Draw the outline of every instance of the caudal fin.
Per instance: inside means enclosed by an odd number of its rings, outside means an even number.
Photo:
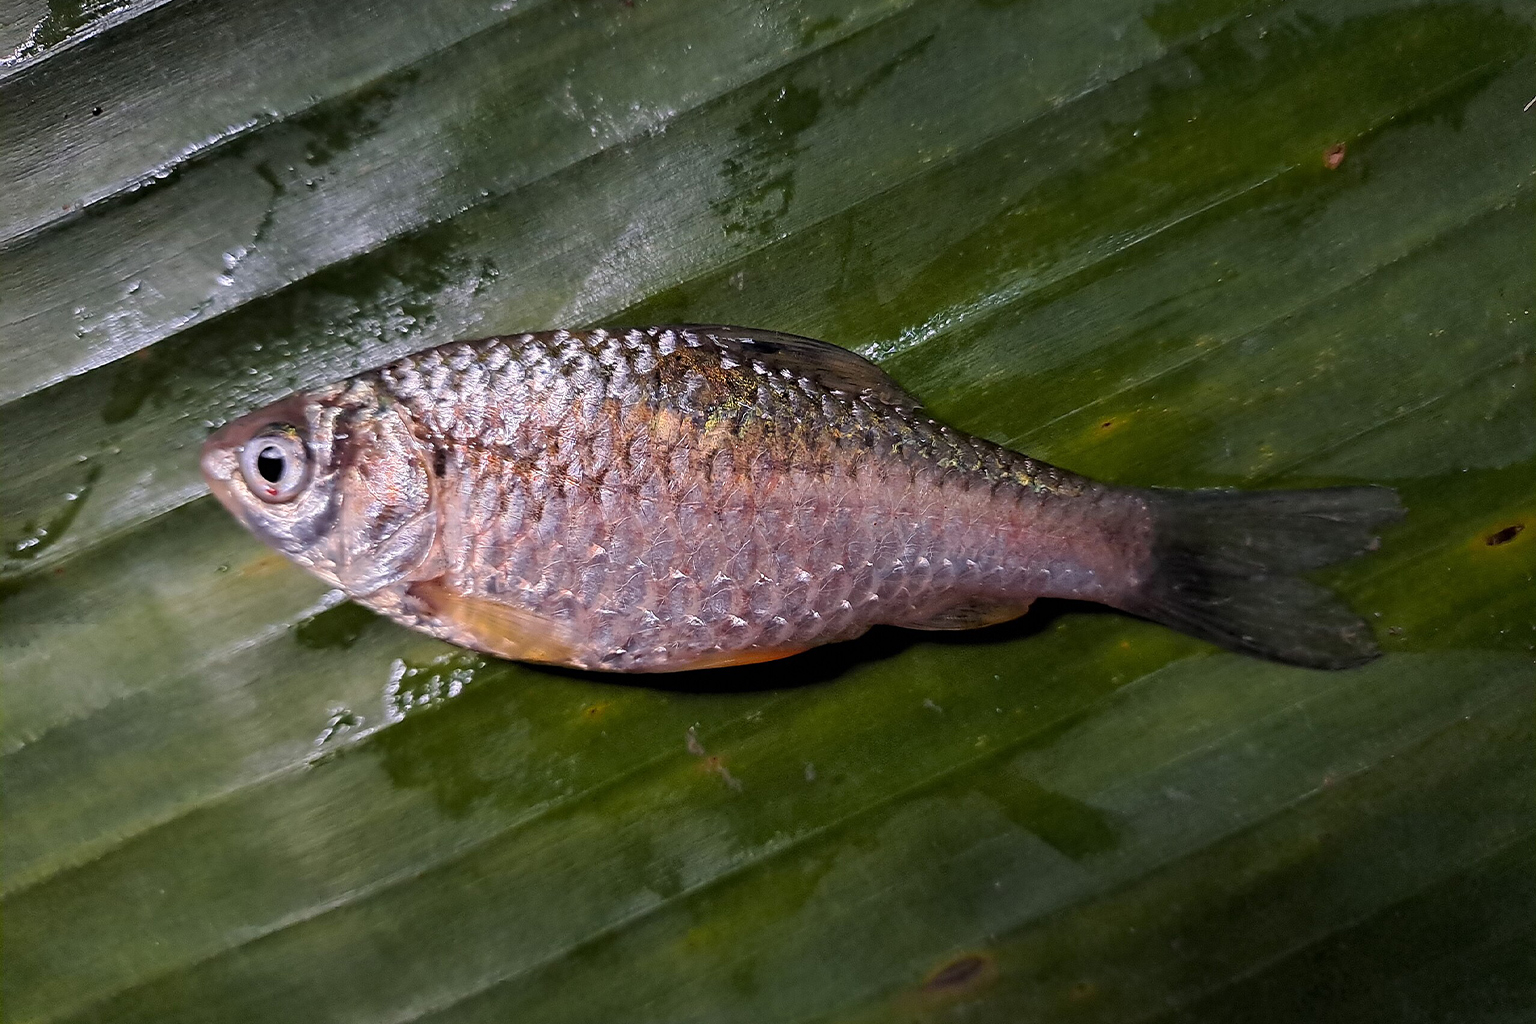
[[[1380,655],[1370,625],[1341,603],[1331,591],[1299,577],[1298,573],[1344,560],[1377,547],[1376,529],[1400,518],[1403,512],[1394,490],[1378,487],[1344,487],[1326,489],[1258,492],[1153,490],[1145,492],[1154,513],[1154,572],[1121,607],[1223,647],[1285,663],[1321,669],[1341,669],[1365,664]]]

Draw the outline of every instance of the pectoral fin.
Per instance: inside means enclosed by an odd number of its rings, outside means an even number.
[[[586,667],[582,649],[572,636],[567,625],[531,611],[484,597],[469,596],[457,592],[439,578],[411,583],[407,592],[413,603],[413,611],[428,620],[435,633],[444,638],[496,656],[514,660],[579,667]]]

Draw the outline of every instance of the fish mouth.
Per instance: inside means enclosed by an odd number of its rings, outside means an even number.
[[[214,496],[230,511],[243,520],[243,511],[232,493],[233,477],[237,470],[239,452],[246,438],[233,441],[229,431],[234,424],[230,424],[210,436],[203,444],[200,456],[200,468],[204,479]]]

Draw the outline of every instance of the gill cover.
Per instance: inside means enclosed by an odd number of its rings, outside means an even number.
[[[391,404],[355,421],[347,445],[339,488],[340,507],[336,523],[335,560],[338,583],[352,596],[366,595],[407,578],[421,569],[434,552],[437,522],[433,499],[435,483],[429,471],[430,453],[414,433],[407,413],[400,405]]]

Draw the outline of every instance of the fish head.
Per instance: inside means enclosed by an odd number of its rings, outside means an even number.
[[[235,420],[211,435],[202,448],[201,470],[215,497],[255,536],[332,585],[358,598],[408,578],[417,578],[436,553],[437,518],[429,449],[416,437],[407,411],[365,383],[295,394]]]

